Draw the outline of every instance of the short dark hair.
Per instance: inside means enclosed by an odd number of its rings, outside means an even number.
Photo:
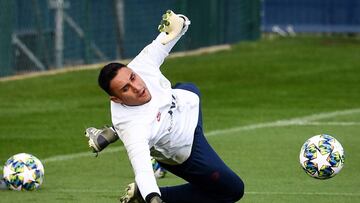
[[[126,67],[127,66],[121,63],[110,63],[106,65],[101,69],[101,70],[98,77],[98,83],[101,88],[108,94],[111,96],[112,94],[112,92],[110,88],[110,84],[111,80],[115,77],[118,71],[119,70],[124,67]]]

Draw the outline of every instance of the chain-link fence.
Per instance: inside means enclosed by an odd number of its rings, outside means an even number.
[[[133,57],[158,34],[157,27],[162,15],[169,8],[176,12],[186,14],[192,21],[192,26],[185,38],[178,44],[175,50],[187,50],[212,45],[236,42],[242,40],[249,40],[256,39],[260,36],[259,26],[260,18],[259,14],[260,4],[258,0],[199,0],[195,1],[187,0],[104,0],[100,1],[90,0],[0,0],[0,76],[12,75],[31,71],[42,71],[71,65],[95,63],[99,62]]]

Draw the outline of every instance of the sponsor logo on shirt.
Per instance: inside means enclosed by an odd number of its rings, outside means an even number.
[[[172,102],[169,110],[168,113],[170,116],[170,125],[167,130],[169,131],[167,132],[171,132],[171,130],[173,127],[173,111],[176,107],[176,99],[174,95],[172,95]]]

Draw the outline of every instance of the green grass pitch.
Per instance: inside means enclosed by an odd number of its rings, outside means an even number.
[[[336,37],[297,37],[241,43],[233,46],[231,51],[224,51],[212,54],[171,59],[166,60],[162,68],[163,72],[174,83],[180,81],[190,81],[196,83],[202,91],[202,101],[205,130],[209,141],[225,162],[241,176],[246,186],[244,202],[360,202],[360,70],[360,40]],[[120,142],[115,143],[96,158],[90,153],[84,133],[84,129],[89,126],[99,127],[110,122],[109,105],[106,95],[98,88],[96,83],[98,70],[88,70],[0,83],[0,163],[3,164],[11,155],[22,152],[34,154],[44,162],[45,170],[45,182],[38,191],[32,192],[0,191],[0,202],[117,202],[120,195],[127,184],[133,181],[133,174],[129,162]],[[300,148],[306,139],[321,132],[335,136],[342,144],[345,150],[346,161],[342,172],[330,180],[318,180],[311,178],[300,169],[298,158]],[[184,182],[169,173],[166,178],[159,180],[159,185],[171,185]]]

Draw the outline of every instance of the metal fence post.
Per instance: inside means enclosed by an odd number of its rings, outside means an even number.
[[[118,54],[117,54],[120,59],[121,59],[124,57],[123,52],[124,52],[123,47],[124,34],[125,24],[124,26],[125,19],[124,15],[125,7],[124,0],[114,0],[114,10],[116,18],[117,37],[118,43],[117,42]]]
[[[63,31],[63,23],[64,15],[63,8],[64,10],[63,4],[64,6],[64,1],[62,0],[57,0],[56,3],[55,22],[55,66],[56,68],[60,68],[63,67],[63,50],[64,46]]]
[[[63,61],[64,37],[64,27],[63,29],[64,23],[64,9],[66,5],[65,4],[64,0],[51,0],[50,2],[49,0],[50,8],[55,9],[55,33],[54,46],[55,52],[54,51],[55,64],[55,68],[59,68],[63,67]]]

